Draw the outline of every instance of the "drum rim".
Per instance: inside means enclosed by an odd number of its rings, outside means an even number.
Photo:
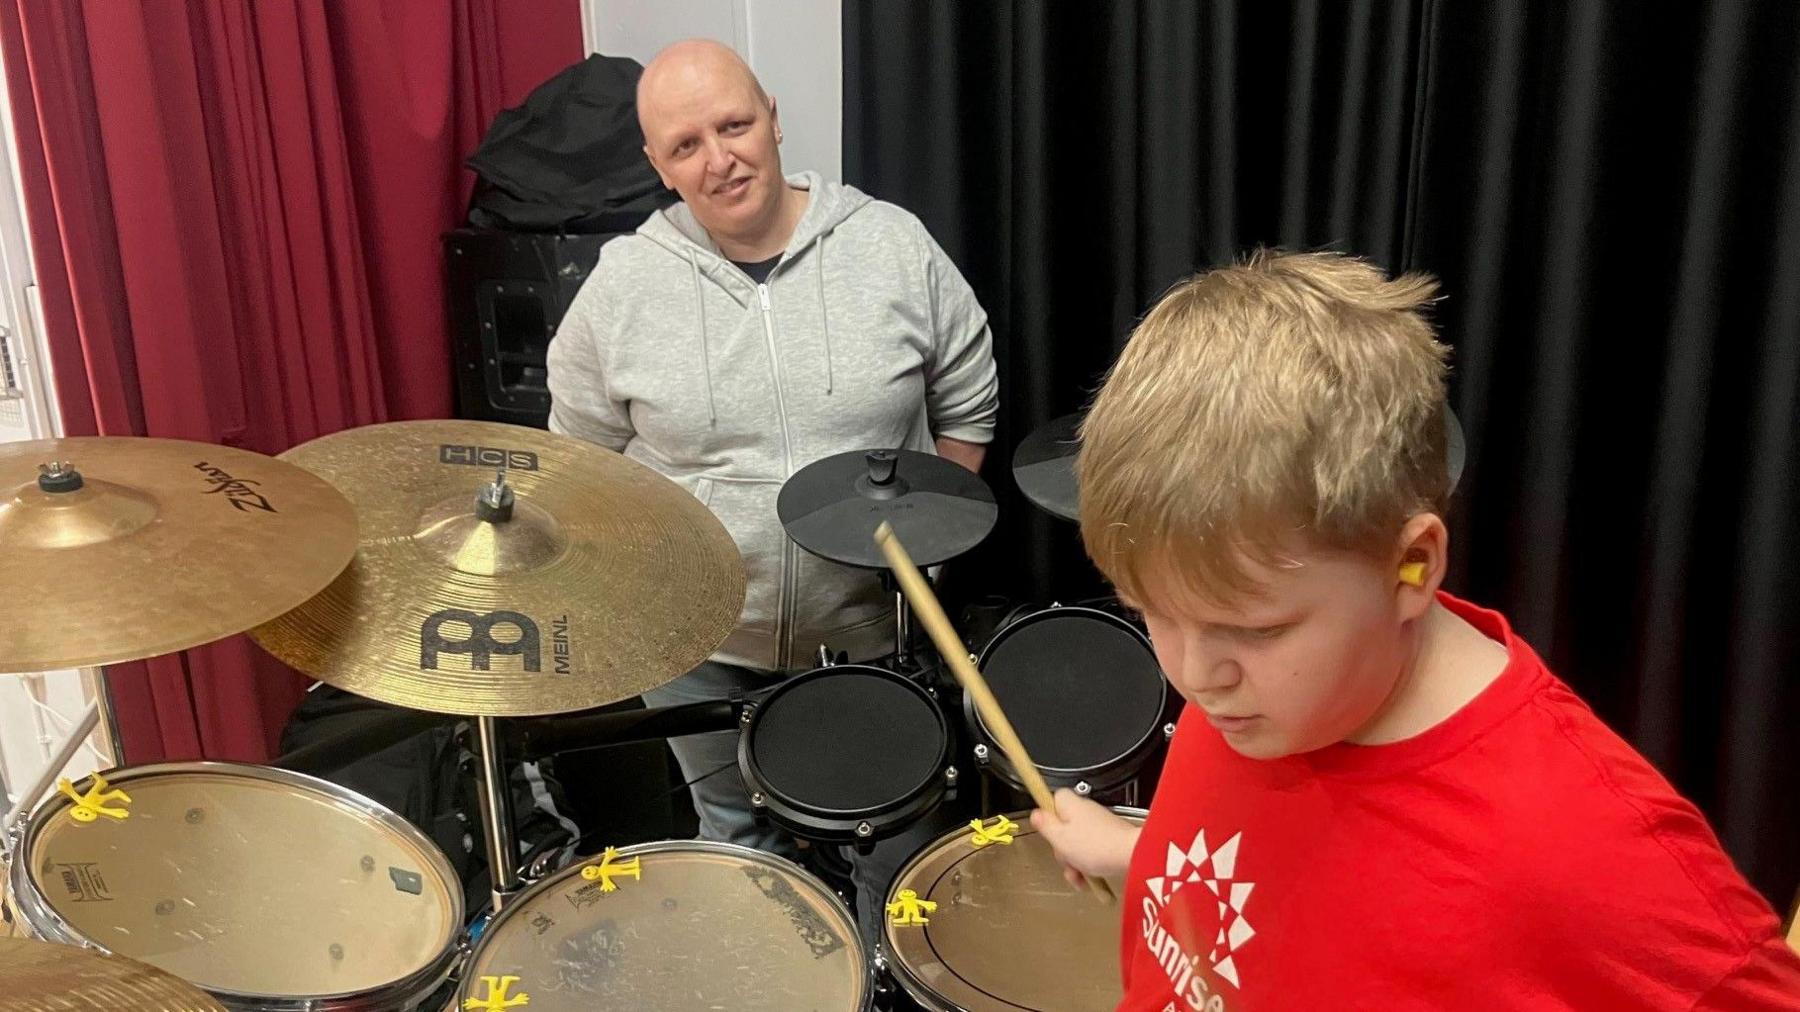
[[[950,762],[952,745],[949,719],[941,705],[922,687],[902,674],[868,664],[842,664],[813,669],[786,679],[752,709],[739,736],[738,758],[740,772],[751,789],[763,793],[777,819],[787,815],[783,808],[799,813],[806,822],[845,826],[844,832],[851,833],[856,822],[875,823],[907,815],[919,802],[945,790],[944,773]],[[757,732],[769,709],[780,699],[803,684],[841,674],[871,675],[903,686],[925,704],[935,720],[939,738],[933,774],[898,799],[862,809],[848,810],[824,808],[771,784],[755,757],[754,744]]]
[[[449,886],[450,914],[447,937],[437,955],[407,975],[365,990],[305,995],[276,995],[194,985],[234,1007],[275,1012],[334,1012],[365,1008],[369,1002],[426,998],[447,980],[460,961],[466,914],[461,880],[440,848],[417,827],[377,802],[349,788],[318,777],[276,767],[216,760],[143,764],[98,771],[113,787],[168,774],[200,773],[232,776],[314,791],[344,803],[416,845]],[[10,876],[11,893],[22,927],[35,937],[114,954],[112,949],[80,932],[61,915],[40,889],[29,860],[45,819],[73,802],[58,792],[42,799],[18,824]]]
[[[618,848],[615,857],[628,858],[655,853],[700,853],[742,858],[794,874],[802,881],[814,887],[841,921],[840,927],[847,927],[846,945],[854,965],[861,967],[862,1000],[858,1012],[865,1012],[872,1007],[875,989],[875,969],[869,947],[862,938],[859,923],[842,898],[819,878],[793,861],[779,855],[738,844],[695,839],[645,841]],[[511,898],[505,906],[488,920],[481,935],[462,963],[463,973],[456,985],[452,1008],[461,1008],[465,988],[479,979],[478,965],[502,929],[541,894],[552,890],[593,862],[594,856],[590,855],[567,865],[539,880]]]
[[[976,659],[976,667],[985,675],[993,654],[1003,642],[1025,626],[1058,617],[1096,619],[1125,632],[1142,645],[1161,685],[1164,699],[1157,718],[1132,745],[1110,759],[1079,768],[1039,767],[1048,779],[1061,781],[1058,787],[1086,781],[1094,790],[1103,790],[1133,777],[1156,745],[1156,736],[1180,709],[1180,698],[1173,694],[1162,672],[1151,641],[1145,633],[1124,619],[1104,610],[1083,605],[1063,605],[1053,604],[1018,616],[999,628],[984,646]],[[963,709],[966,724],[979,741],[988,747],[992,767],[1011,783],[1022,786],[1022,781],[997,745],[997,740],[970,699],[965,697]]]
[[[888,974],[914,1001],[927,1008],[947,1012],[960,1012],[961,1008],[948,997],[933,990],[920,974],[910,966],[892,940],[893,924],[883,916],[879,945],[881,962]],[[964,825],[941,834],[923,845],[898,868],[883,900],[884,904],[895,901],[899,891],[919,866],[949,845],[970,834],[970,827]],[[1133,806],[1110,806],[1110,810],[1124,817],[1137,820],[1140,826],[1149,815],[1146,809]],[[1029,827],[1030,809],[999,813],[1024,827]]]

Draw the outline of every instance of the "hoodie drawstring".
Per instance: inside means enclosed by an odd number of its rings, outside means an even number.
[[[821,325],[823,337],[827,380],[825,392],[828,396],[832,393],[834,384],[830,332],[825,289],[825,253],[827,233],[820,233],[817,239],[818,253],[817,278],[818,284],[817,289],[821,315]]]
[[[710,365],[703,292],[697,260],[691,249],[686,251],[694,292],[703,375],[706,391],[709,416],[709,427],[716,426],[717,419]]]

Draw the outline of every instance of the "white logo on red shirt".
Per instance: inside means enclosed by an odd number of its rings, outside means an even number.
[[[1168,846],[1164,875],[1147,879],[1143,926],[1146,943],[1178,993],[1184,995],[1192,1009],[1224,1007],[1219,994],[1207,999],[1210,989],[1195,971],[1199,962],[1196,949],[1206,942],[1196,926],[1182,924],[1179,912],[1172,919],[1177,923],[1163,924],[1170,901],[1184,888],[1198,882],[1209,890],[1218,912],[1218,929],[1205,959],[1216,975],[1241,990],[1240,974],[1234,955],[1256,935],[1243,913],[1255,883],[1236,878],[1241,833],[1233,835],[1215,850],[1209,850],[1203,828],[1185,850],[1172,842]],[[1178,910],[1191,912],[1196,904],[1191,899]]]

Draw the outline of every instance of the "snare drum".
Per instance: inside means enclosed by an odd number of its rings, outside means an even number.
[[[738,748],[739,765],[755,812],[800,837],[826,842],[865,843],[889,837],[937,807],[957,780],[950,762],[949,724],[937,703],[920,685],[892,672],[864,665],[841,665],[814,670],[784,682],[749,712]]]
[[[520,895],[490,923],[470,958],[456,997],[497,1008],[527,999],[529,1012],[590,1012],[601,1009],[665,1012],[726,1008],[735,1012],[857,1012],[869,1008],[874,988],[870,963],[849,911],[833,892],[796,865],[773,855],[729,844],[694,841],[673,841],[635,845],[556,873]]]
[[[449,976],[459,955],[463,910],[461,885],[444,855],[417,829],[377,804],[327,781],[273,768],[214,762],[191,762],[124,768],[107,773],[105,791],[86,778],[75,786],[89,804],[55,793],[34,810],[19,841],[11,876],[14,900],[26,932],[54,941],[86,945],[151,963],[210,992],[232,1009],[405,1012],[419,1007]]]
[[[1112,1012],[1122,995],[1118,963],[1121,917],[1119,905],[1099,902],[1087,890],[1070,887],[1047,841],[1030,826],[1027,811],[1006,816],[1014,825],[1010,843],[992,842],[977,847],[971,826],[938,838],[901,868],[887,898],[889,906],[883,929],[884,961],[888,972],[914,1000],[933,1012]],[[1141,810],[1114,809],[1141,825]]]
[[[1083,794],[1108,791],[1132,780],[1172,733],[1181,700],[1164,678],[1148,638],[1134,626],[1109,613],[1090,608],[1055,606],[1024,615],[1001,628],[977,658],[977,665],[1028,752],[1051,788],[1070,787]],[[968,696],[964,699],[964,717],[975,740],[975,760],[1018,788],[1024,785]]]

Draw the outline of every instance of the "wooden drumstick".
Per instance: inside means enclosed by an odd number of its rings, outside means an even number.
[[[875,540],[884,554],[915,614],[927,631],[964,691],[973,699],[982,719],[1024,782],[1035,804],[1053,816],[1058,814],[1053,795],[982,676],[974,665],[930,587],[885,520],[875,531]],[[1082,876],[1096,895],[1109,903],[1115,898],[1104,879]]]

